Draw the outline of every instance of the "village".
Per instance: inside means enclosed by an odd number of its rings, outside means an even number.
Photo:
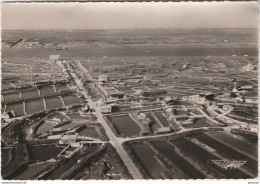
[[[59,75],[60,79],[50,80],[29,76],[31,81],[23,85],[18,81],[13,81],[17,86],[7,87],[2,92],[2,148],[6,162],[2,164],[2,176],[7,179],[78,179],[82,178],[133,179],[151,178],[155,179],[178,178],[226,178],[233,172],[222,170],[212,161],[213,166],[206,166],[203,160],[194,159],[187,147],[182,148],[173,140],[188,141],[201,149],[206,154],[212,154],[215,145],[209,145],[208,140],[216,141],[222,146],[220,152],[231,149],[229,157],[234,154],[240,154],[245,165],[249,162],[255,164],[255,155],[242,150],[239,144],[234,145],[227,143],[225,137],[231,136],[230,140],[242,141],[244,135],[253,142],[258,133],[257,118],[257,99],[254,94],[257,94],[257,85],[250,76],[246,74],[256,70],[256,64],[242,65],[240,71],[245,73],[245,79],[238,78],[224,79],[223,75],[218,77],[221,81],[214,79],[206,71],[210,68],[195,66],[191,64],[174,64],[172,70],[168,69],[168,60],[160,63],[160,67],[149,67],[144,60],[140,66],[130,61],[124,62],[104,57],[100,59],[101,64],[93,63],[91,58],[83,61],[71,58],[63,58],[59,55],[50,55],[47,62],[49,67],[56,68],[53,75]],[[189,85],[183,85],[185,73],[192,70],[196,72],[194,76],[196,87]],[[177,157],[190,167],[184,167],[172,159],[164,149],[173,149]],[[256,172],[252,169],[246,169],[240,168],[241,178],[255,177]],[[202,86],[204,81],[201,73],[207,74],[203,77],[213,81],[204,90]],[[150,171],[149,163],[155,163],[157,172]],[[219,64],[214,70],[223,70],[223,64]],[[210,158],[223,158],[223,156],[213,154]],[[95,169],[100,163],[104,169],[100,170]],[[222,91],[216,90],[219,85],[224,86]],[[167,85],[171,79],[175,81],[173,85]],[[143,159],[143,154],[148,151],[148,157]],[[46,150],[46,156],[37,155]],[[160,141],[166,141],[167,145],[162,146]],[[241,138],[234,138],[233,133]],[[18,157],[17,152],[24,153]],[[202,77],[196,80],[198,74]],[[6,68],[10,64],[6,61]],[[51,146],[53,151],[48,151]],[[207,136],[206,142],[203,136]],[[105,157],[109,161],[103,161]],[[190,172],[195,174],[189,176]],[[98,70],[94,66],[99,66]]]

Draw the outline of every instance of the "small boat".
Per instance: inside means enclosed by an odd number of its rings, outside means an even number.
[[[56,50],[67,50],[69,48],[65,47],[60,47],[62,48],[56,48]]]

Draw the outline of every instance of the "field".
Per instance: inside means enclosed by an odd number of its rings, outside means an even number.
[[[11,110],[15,111],[17,116],[21,116],[25,115],[24,112],[24,108],[22,103],[17,103],[13,104],[7,105],[6,111],[11,111]]]
[[[165,116],[162,115],[161,112],[156,112],[154,113],[155,115],[164,127],[168,127],[169,125],[169,123],[165,117]]]
[[[46,132],[47,131],[48,131],[54,127],[56,125],[53,123],[45,122],[39,126],[35,131],[36,131],[36,134],[42,134]]]
[[[35,90],[31,91],[26,91],[22,92],[22,98],[31,98],[39,96],[39,94],[38,90]]]
[[[213,48],[217,45],[221,47],[233,47],[237,48],[242,47],[253,47],[256,45],[257,31],[252,29],[174,29],[176,30],[170,29],[141,30],[97,30],[93,31],[89,30],[73,31],[69,32],[59,31],[48,31],[48,32],[39,30],[37,31],[3,31],[3,44],[11,40],[17,40],[21,38],[28,39],[38,38],[40,43],[58,43],[57,47],[61,47],[64,46],[70,48],[83,46],[89,48],[103,48],[101,47],[111,48],[120,46],[125,47],[172,47],[174,48],[191,47],[195,45],[202,48]],[[18,45],[12,48],[22,48],[22,45]],[[229,41],[224,43],[223,38],[227,39]],[[193,36],[195,33],[196,37]]]
[[[158,149],[172,161],[177,165],[178,165],[180,169],[191,177],[191,178],[196,179],[204,179],[205,177],[204,175],[197,170],[196,169],[193,165],[176,153],[173,146],[168,143],[158,142],[160,143],[151,143]]]
[[[170,139],[167,141],[161,141],[159,140],[141,143],[132,143],[130,144],[133,151],[134,157],[141,165],[141,171],[147,172],[150,177],[154,179],[159,178],[166,178],[162,174],[162,165],[159,163],[164,163],[170,167],[174,166],[176,177],[199,179],[208,178],[214,176],[214,178],[232,178],[236,179],[241,178],[249,178],[257,175],[257,144],[253,145],[232,134],[224,132],[214,132],[210,133],[205,133],[188,136],[182,139]],[[247,161],[240,169],[232,169],[228,168],[227,170],[215,164],[212,160],[218,160],[224,158],[232,160]],[[247,153],[243,153],[246,147]],[[208,170],[206,172],[202,168]],[[165,164],[163,168],[165,168]]]
[[[61,101],[60,97],[54,97],[50,98],[46,98],[45,101],[46,101],[46,105],[47,109],[55,109],[61,107],[63,107],[62,101]]]
[[[14,58],[6,57],[2,56],[3,63],[2,66],[2,86],[3,90],[15,87],[31,85],[33,82],[37,82],[49,80],[60,80],[65,79],[65,75],[60,75],[60,71],[57,67],[56,65],[49,63],[47,59],[29,57],[25,58],[20,58],[19,56]]]
[[[41,58],[40,63],[55,51],[65,57],[78,57],[82,64],[91,71],[93,71],[92,76],[96,77],[106,71],[112,79],[114,75],[117,78],[127,77],[130,73],[145,74],[149,79],[150,75],[155,80],[161,80],[160,84],[168,86],[166,95],[179,97],[187,95],[197,94],[201,92],[210,91],[223,86],[228,85],[228,81],[232,79],[231,74],[241,81],[240,73],[235,72],[248,63],[258,64],[256,58],[257,54],[256,31],[248,29],[221,29],[215,30],[209,29],[200,29],[196,30],[151,30],[99,31],[95,32],[89,31],[59,32],[54,32],[32,31],[28,33],[22,32],[3,32],[3,43],[7,40],[14,39],[20,35],[27,39],[33,39],[36,34],[41,43],[48,42],[55,42],[55,39],[60,45],[56,47],[64,46],[69,49],[65,51],[56,51],[54,47],[50,48],[46,47],[38,48],[24,48],[20,46],[9,48],[3,48],[3,58],[13,58],[11,59],[6,59],[6,62],[18,62],[16,58]],[[144,88],[153,89],[162,88],[161,85],[151,87],[146,84]],[[254,80],[254,77],[245,72],[248,78],[243,81]],[[127,90],[122,91],[128,94],[134,91],[131,87]],[[158,75],[163,73],[168,75],[163,79]],[[203,83],[207,83],[207,89],[203,89]],[[66,40],[61,39],[61,35],[66,35]],[[51,66],[49,71],[55,72],[55,69]],[[26,63],[29,61],[21,61],[20,59],[19,63]],[[197,37],[190,37],[196,33]],[[224,38],[229,42],[224,42]],[[187,68],[182,67],[187,64]],[[148,68],[146,65],[153,66]],[[49,70],[42,69],[44,72]],[[188,74],[193,77],[187,77]],[[243,41],[240,40],[243,36]]]
[[[29,165],[27,169],[13,179],[17,180],[28,180],[28,179],[36,174],[47,167],[53,163],[50,162],[44,162],[44,163]]]
[[[145,30],[139,30],[47,31],[2,31],[2,113],[6,113],[3,122],[2,159],[11,160],[2,162],[2,175],[4,179],[42,179],[46,180],[63,179],[85,180],[90,179],[127,179],[134,178],[155,179],[244,179],[257,177],[258,166],[258,139],[254,134],[257,127],[257,100],[258,81],[256,77],[258,73],[258,60],[257,29],[171,29]],[[232,134],[233,128],[244,131],[249,136]],[[62,59],[54,62],[49,55],[60,55]],[[15,111],[16,117],[10,120],[8,111]],[[46,175],[41,175],[46,167],[48,171]],[[7,150],[12,147],[11,158]],[[243,86],[250,89],[240,91]],[[60,155],[58,154],[66,147],[65,151]],[[221,121],[220,117],[229,119]],[[237,163],[243,163],[238,168]],[[82,69],[80,63],[87,71]],[[231,119],[239,121],[234,123]]]
[[[129,173],[123,163],[119,158],[119,156],[115,150],[111,145],[108,145],[102,152],[102,150],[97,152],[94,156],[90,157],[86,163],[85,161],[85,163],[79,172],[74,175],[72,179],[77,180],[86,180],[93,179],[91,180],[103,179],[107,179],[105,180],[112,179],[131,179],[131,177]]]
[[[162,172],[163,168],[162,164],[161,166],[160,164],[153,153],[153,152],[150,148],[143,144],[133,144],[132,147],[136,156],[140,162],[143,166],[146,171],[150,174],[153,179],[163,179],[163,178],[160,173]]]
[[[128,115],[124,115],[120,116],[110,116],[109,118],[114,125],[119,134],[127,136],[131,136],[139,134],[140,130],[140,128],[136,123],[135,121],[131,119]]]
[[[32,145],[28,146],[28,151],[31,159],[33,160],[37,160],[44,161],[48,160],[52,158],[54,158],[65,148],[63,147],[57,147],[54,145],[44,145],[38,146],[36,146]]]
[[[158,124],[158,122],[152,118],[151,114],[150,113],[146,113],[147,117],[149,117],[151,119],[151,123],[150,127],[153,132],[157,131],[158,128],[161,128],[160,124]]]
[[[26,110],[27,114],[32,114],[43,111],[45,110],[43,100],[41,99],[37,100],[28,102],[26,102]]]
[[[49,86],[45,86],[42,88],[40,88],[40,91],[41,95],[46,95],[51,94],[55,92],[54,87],[55,86],[51,85]]]
[[[222,142],[226,142],[227,139],[229,144],[231,144],[246,152],[255,156],[259,155],[258,154],[258,153],[256,145],[251,144],[248,142],[247,142],[240,137],[231,134],[220,132],[216,132],[214,133],[209,135],[214,137]]]
[[[94,127],[85,127],[85,128],[79,131],[78,134],[81,136],[86,136],[95,138],[99,138],[99,135]]]
[[[11,149],[1,149],[1,164],[3,168],[6,167],[7,163],[8,165],[8,161],[10,158],[10,153]]]
[[[85,119],[78,113],[73,113],[71,114],[67,114],[67,118],[68,117],[71,119]]]
[[[55,84],[56,91],[65,91],[70,89],[68,85],[66,84]]]
[[[12,94],[7,94],[3,95],[4,99],[3,97],[3,101],[7,102],[13,100],[21,98],[20,97],[20,93],[10,93]]]
[[[58,167],[49,174],[46,179],[49,180],[53,180],[58,179],[66,172],[70,169],[77,164],[78,159],[80,158],[79,155],[74,156],[72,159],[70,159]]]
[[[62,96],[63,100],[65,105],[68,106],[74,104],[78,104],[79,102],[78,98],[74,95],[65,95],[67,96]]]
[[[67,106],[78,104],[80,103],[76,95],[74,94],[68,94],[60,96],[53,91],[46,91],[47,90],[51,87],[52,90],[53,86],[45,86],[41,88],[41,96],[39,96],[39,94],[37,90],[28,90],[24,90],[21,92],[16,92],[9,94],[4,94],[4,99],[2,103],[7,104],[7,108],[6,108],[5,112],[13,110],[14,111],[15,111],[17,116],[23,116],[24,114],[24,110],[29,115],[39,112],[47,110],[54,109],[62,107]],[[22,103],[25,99],[25,110]],[[42,93],[43,89],[44,91],[46,92]],[[49,95],[46,98],[45,95]],[[17,101],[13,103],[12,101]],[[21,96],[19,95],[22,94]],[[64,101],[64,106],[63,104]],[[46,103],[46,108],[45,106]]]
[[[68,118],[62,114],[61,113],[57,113],[55,114],[50,116],[49,119],[56,118],[61,120],[65,120],[63,119],[67,120],[70,118]]]
[[[209,127],[216,126],[218,125],[213,125],[213,124],[209,122],[209,119],[208,121],[205,117],[203,118],[197,118],[193,119],[192,124],[182,124],[182,126],[184,126],[186,128],[194,128],[205,127]]]

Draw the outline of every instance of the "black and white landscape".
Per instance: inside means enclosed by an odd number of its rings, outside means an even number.
[[[213,2],[89,3],[2,3],[2,45],[1,140],[1,174],[4,180],[79,180],[100,179],[104,180],[133,179],[242,179],[257,178],[258,172],[258,2]]]

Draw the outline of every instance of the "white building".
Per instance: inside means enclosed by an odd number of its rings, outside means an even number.
[[[50,55],[49,58],[51,61],[56,61],[60,59],[60,55]]]
[[[242,67],[242,71],[251,71],[255,69],[254,66],[253,66],[250,64],[247,65]]]
[[[98,80],[98,82],[104,82],[109,80],[109,79],[108,75],[99,75]]]
[[[111,113],[112,111],[112,106],[110,105],[103,105],[99,106],[101,112],[104,113]]]
[[[158,128],[157,131],[159,133],[167,133],[171,131],[170,127],[161,127],[163,128]]]

